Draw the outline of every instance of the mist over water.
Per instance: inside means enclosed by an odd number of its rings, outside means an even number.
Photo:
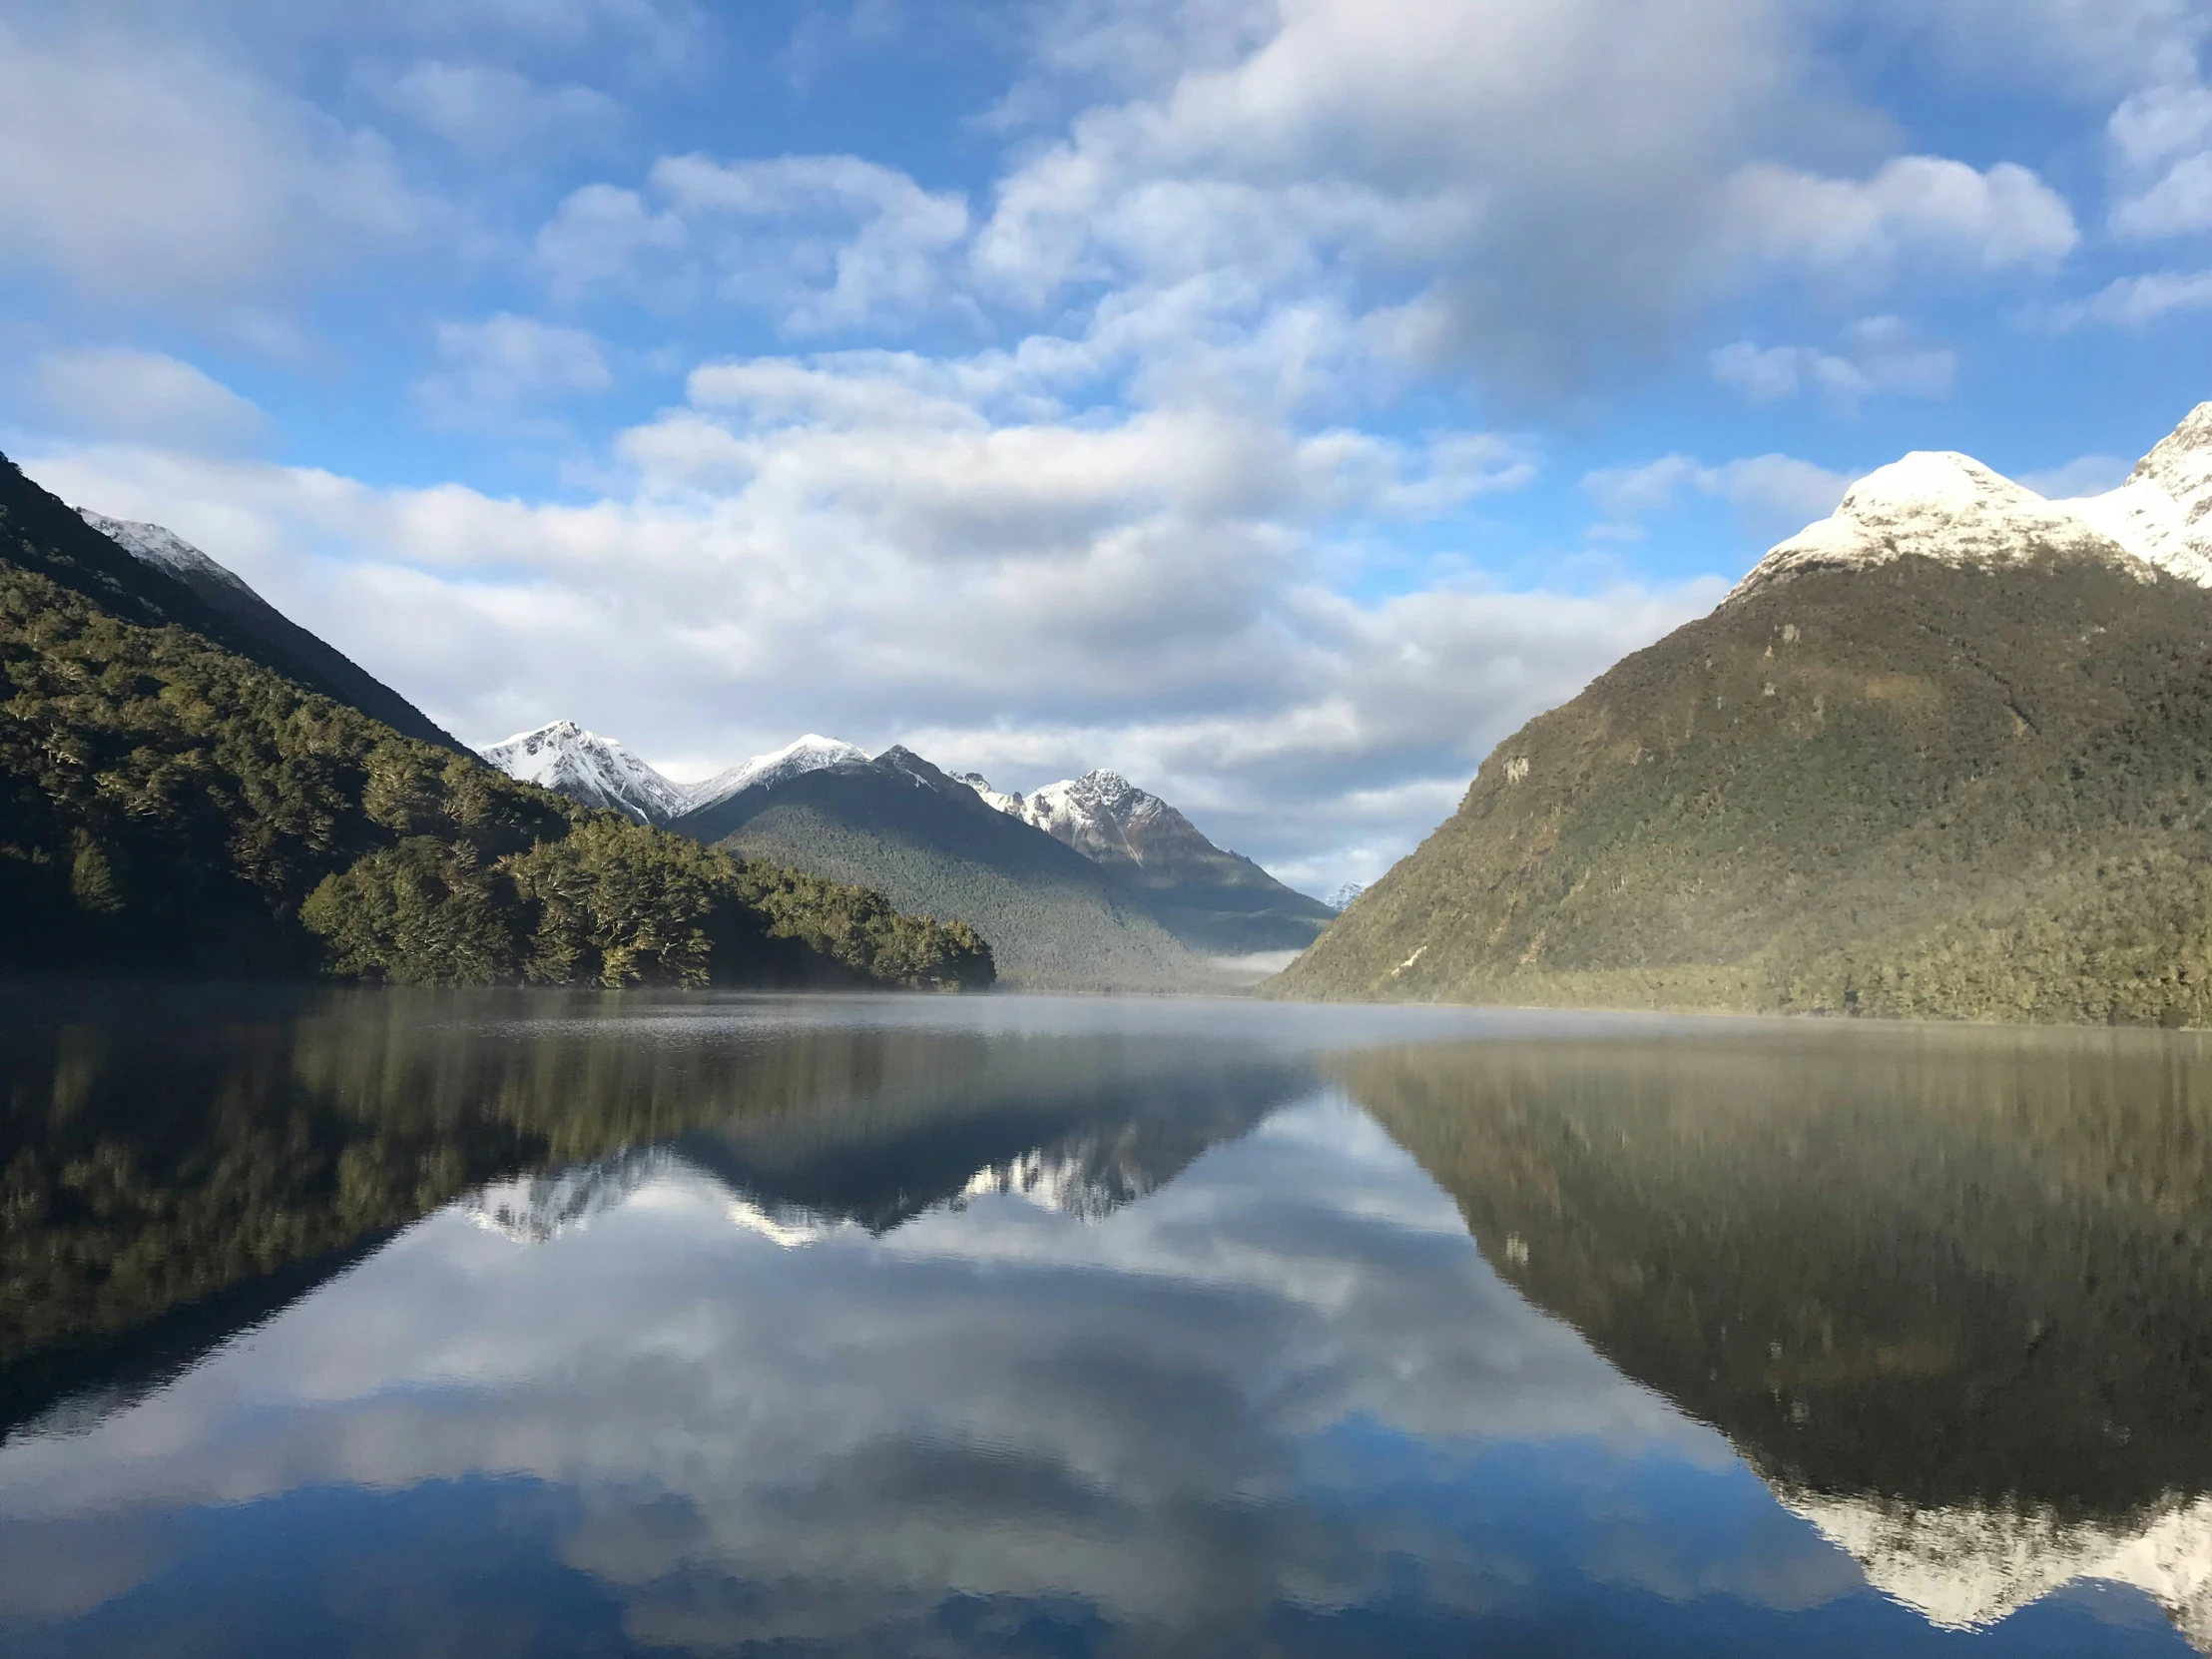
[[[2212,1045],[2177,1033],[1988,1030],[1116,1000],[79,992],[11,997],[0,1039],[0,1649],[16,1654],[2142,1654],[2212,1650]]]

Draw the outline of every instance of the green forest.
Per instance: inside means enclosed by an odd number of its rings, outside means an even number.
[[[1368,892],[1269,990],[1298,997],[1734,1010],[1984,1020],[2202,1025],[2212,1016],[2212,592],[2092,562],[2061,560],[1983,572],[1908,557],[1879,572],[1818,571],[1748,593],[1618,664],[1573,701],[1531,722],[1485,760],[1457,813]]]
[[[0,972],[254,978],[329,977],[389,984],[985,986],[995,977],[989,947],[970,927],[899,914],[876,892],[734,857],[510,780],[478,761],[393,730],[172,620],[125,621],[64,560],[0,559]],[[25,515],[0,513],[20,545]]]

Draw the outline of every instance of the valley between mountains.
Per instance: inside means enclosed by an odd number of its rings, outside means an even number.
[[[1372,887],[1321,901],[1213,841],[1177,808],[1107,769],[1020,795],[896,746],[876,754],[813,733],[692,786],[667,779],[623,744],[563,718],[471,754],[409,704],[164,528],[77,515],[6,468],[0,645],[14,693],[0,729],[9,794],[0,821],[0,890],[21,917],[10,966],[254,961],[266,970],[435,982],[699,982],[835,972],[883,982],[1199,993],[1254,984],[1267,996],[2177,1024],[2212,1024],[2212,403],[2205,404],[2106,496],[2053,502],[1958,453],[1917,453],[1860,479],[1834,515],[1774,548],[1714,611],[1625,660],[1493,751],[1453,816]]]

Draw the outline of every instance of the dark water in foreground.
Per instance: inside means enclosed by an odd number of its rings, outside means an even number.
[[[42,998],[16,993],[0,1027],[0,1651],[11,1655],[827,1654],[2182,1655],[2212,1649],[2212,1046],[2173,1034],[1942,1030],[1004,998],[833,1001],[422,996]]]

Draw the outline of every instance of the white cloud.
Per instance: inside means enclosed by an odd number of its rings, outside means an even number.
[[[2107,130],[2114,161],[2116,197],[2109,216],[2113,232],[2124,238],[2147,240],[2212,230],[2212,92],[2191,65],[2187,74],[2144,88],[2123,101],[2110,119]]]
[[[95,348],[56,353],[42,358],[33,368],[32,385],[39,402],[66,428],[100,438],[138,440],[191,450],[235,448],[259,435],[267,423],[260,408],[193,365],[169,355],[122,348]]]
[[[2212,20],[2198,0],[1875,0],[1865,11],[1939,50],[1945,71],[1975,80],[2021,82],[2086,99],[2117,95],[2191,70],[2202,45],[2212,33]]]
[[[2212,271],[2189,273],[2165,271],[2119,278],[2087,298],[2050,307],[2038,314],[2060,330],[2088,323],[2140,329],[2176,312],[2212,309]]]
[[[505,65],[424,58],[393,74],[367,76],[371,93],[388,108],[446,142],[467,151],[491,155],[527,150],[534,154],[601,143],[621,125],[621,107],[605,93],[576,84],[544,86]]]
[[[1748,165],[1729,182],[1727,211],[1735,243],[1748,258],[1861,279],[1887,276],[1901,261],[1920,255],[1983,271],[2053,265],[2076,247],[2080,236],[2068,205],[2027,169],[2004,162],[1980,173],[1961,162],[1924,156],[1893,158],[1866,181],[1825,177],[1765,161]]]
[[[1778,8],[1748,0],[1712,0],[1658,9],[1617,0],[1505,0],[1482,7],[1418,0],[1394,8],[1387,28],[1354,0],[1304,0],[1258,41],[1249,13],[1221,17],[1208,55],[1193,66],[1154,42],[1176,36],[1151,22],[1081,34],[1135,94],[1122,106],[1094,109],[1003,181],[977,247],[978,272],[1008,297],[1043,305],[1068,287],[1168,280],[1236,259],[1263,289],[1339,276],[1404,302],[1393,337],[1419,361],[1471,360],[1502,384],[1523,389],[1560,387],[1663,328],[1701,278],[1706,201],[1773,109],[1790,76],[1789,30]]]
[[[404,236],[422,221],[426,208],[401,184],[388,149],[374,134],[346,130],[323,114],[179,42],[151,52],[142,40],[95,34],[36,40],[0,22],[0,262],[54,276],[78,289],[164,303],[208,303],[271,287],[305,267],[329,264],[348,249]]]
[[[1074,84],[1108,87],[1122,102],[1090,108],[1001,182],[974,251],[977,276],[1007,302],[1043,307],[1092,292],[1143,288],[1235,267],[1255,296],[1322,289],[1357,296],[1368,341],[1418,367],[1471,363],[1492,392],[1558,395],[1647,361],[1683,316],[1751,265],[1879,284],[1921,264],[1976,275],[2052,265],[2079,240],[2069,207],[2027,169],[2004,162],[1983,171],[1941,157],[1898,157],[1865,179],[1828,177],[1767,159],[1786,134],[1800,150],[1870,134],[1864,121],[1825,102],[1802,78],[1806,20],[1797,9],[1745,0],[1653,7],[1616,0],[1406,1],[1382,28],[1356,0],[1300,0],[1276,10],[1232,3],[1196,9],[1195,17],[1074,5],[1050,43]],[[1024,89],[1023,109],[1050,107],[1050,92]]]
[[[1602,539],[1621,539],[1622,530],[1672,507],[1684,486],[1737,508],[1749,525],[1763,529],[1792,530],[1834,512],[1855,475],[1840,473],[1792,456],[1771,453],[1710,466],[1679,452],[1637,466],[1593,470],[1582,479],[1583,487],[1607,520],[1598,527]]]
[[[2021,474],[2017,481],[2048,499],[2063,500],[2105,493],[2124,481],[2135,464],[2119,457],[2093,454],[2078,457],[2055,468]]]
[[[1887,316],[1862,319],[1847,332],[1847,356],[1808,346],[1761,347],[1749,341],[1735,342],[1712,351],[1708,362],[1715,381],[1736,387],[1755,403],[1779,402],[1810,388],[1849,412],[1870,396],[1886,393],[1927,397],[1948,396],[1956,379],[1956,354],[1951,349],[1920,345],[1900,318]]]
[[[1015,788],[1110,764],[1165,790],[1241,850],[1303,868],[1365,876],[1431,827],[1491,744],[1617,658],[1713,602],[1719,583],[1586,594],[1489,592],[1458,585],[1355,603],[1327,585],[1360,577],[1344,527],[1379,518],[1447,524],[1468,500],[1525,484],[1538,461],[1522,439],[1459,430],[1403,442],[1197,404],[1102,415],[993,414],[1039,396],[1017,351],[948,365],[883,352],[711,363],[692,376],[693,403],[628,432],[621,448],[638,477],[630,495],[573,506],[497,500],[468,489],[377,490],[289,468],[198,463],[145,450],[92,449],[32,462],[42,482],[107,511],[155,517],[230,559],[285,608],[464,733],[486,739],[567,713],[655,755],[742,757],[812,728],[874,746],[914,740],[945,763],[994,769]],[[454,374],[485,397],[594,379],[591,349],[519,318],[450,333]]]
[[[790,156],[768,161],[722,163],[696,155],[665,158],[652,167],[645,195],[596,184],[571,195],[538,238],[538,255],[557,291],[572,297],[609,287],[669,297],[712,291],[724,299],[760,306],[792,333],[807,334],[903,324],[950,301],[945,263],[968,235],[968,211],[960,194],[927,192],[902,172],[848,156]]]
[[[476,322],[443,322],[435,330],[438,367],[416,385],[417,395],[432,418],[444,424],[466,424],[530,411],[547,403],[609,388],[614,378],[601,342],[587,331],[510,313],[500,313]]]

